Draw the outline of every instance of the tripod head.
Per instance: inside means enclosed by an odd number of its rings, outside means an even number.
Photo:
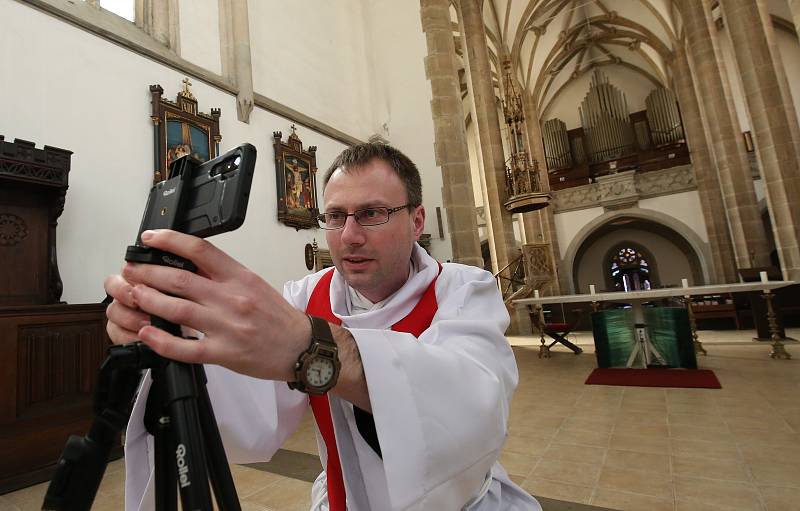
[[[129,418],[133,399],[144,369],[153,369],[167,390],[163,399],[170,408],[181,449],[189,451],[186,458],[191,460],[191,477],[199,488],[182,494],[184,509],[211,508],[205,471],[208,465],[224,465],[223,472],[227,471],[227,463],[205,389],[202,368],[165,360],[140,342],[109,347],[109,356],[100,368],[93,408],[94,419],[90,431],[85,437],[71,436],[68,440],[46,494],[42,510],[88,510],[92,505],[107,465],[110,451]],[[170,253],[146,247],[141,240],[141,233],[149,229],[170,229],[201,237],[205,237],[234,230],[241,226],[245,218],[256,158],[256,148],[249,144],[244,144],[204,164],[187,155],[171,164],[168,178],[151,188],[135,244],[126,248],[126,261],[175,267],[194,272],[197,267],[190,261]],[[216,497],[236,501],[230,473],[211,473]],[[152,315],[151,324],[178,336],[182,334],[179,326]],[[175,487],[173,472],[164,477],[172,488],[164,491],[157,507],[165,509]],[[210,450],[214,463],[207,464],[203,445]],[[202,435],[212,437],[203,443]]]

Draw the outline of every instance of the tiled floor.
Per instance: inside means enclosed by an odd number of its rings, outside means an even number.
[[[748,341],[753,332],[700,332],[710,355],[700,358],[701,367],[714,370],[723,386],[722,390],[587,386],[582,383],[596,363],[590,350],[578,356],[556,347],[551,359],[538,359],[538,341],[531,338],[512,338],[522,378],[511,411],[509,437],[501,460],[514,480],[534,494],[553,499],[617,509],[649,511],[738,510],[781,511],[800,510],[800,345],[787,346],[795,358],[790,361],[768,359],[769,346]],[[232,467],[243,509],[255,511],[308,510],[312,459],[299,453],[317,454],[312,425],[308,416],[302,427],[283,448],[282,456],[270,465]],[[118,461],[110,464],[95,504],[95,510],[122,510],[123,465]],[[45,484],[0,496],[0,511],[39,510]],[[546,500],[545,511],[569,508],[565,503]],[[572,339],[584,345],[591,337],[580,333]],[[800,332],[791,331],[787,334],[798,339]]]

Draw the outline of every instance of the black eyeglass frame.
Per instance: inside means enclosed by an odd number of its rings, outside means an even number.
[[[384,224],[389,222],[392,214],[407,208],[417,207],[412,204],[407,204],[391,208],[383,206],[379,206],[359,209],[350,213],[339,213],[344,215],[344,219],[341,226],[335,227],[327,227],[325,216],[330,213],[322,213],[317,215],[317,219],[320,223],[320,227],[325,230],[337,230],[341,229],[346,225],[348,217],[352,216],[356,222],[363,227],[370,227]],[[384,209],[387,211],[386,220],[378,223],[364,224],[355,216],[362,212],[372,210],[379,210]]]

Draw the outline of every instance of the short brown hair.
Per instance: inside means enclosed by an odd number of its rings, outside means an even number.
[[[408,204],[414,207],[422,205],[422,191],[421,178],[417,167],[407,156],[397,149],[387,144],[379,142],[369,142],[348,147],[336,158],[327,170],[324,177],[323,188],[326,187],[333,173],[340,168],[344,171],[366,165],[374,159],[382,160],[390,166],[402,181],[406,190]]]

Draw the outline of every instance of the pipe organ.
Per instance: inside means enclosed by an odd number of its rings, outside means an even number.
[[[624,93],[609,83],[608,78],[596,69],[591,82],[590,88],[579,109],[579,113],[584,131],[584,139],[590,162],[600,162],[620,158],[634,152],[634,136]]]
[[[583,126],[569,129],[561,119],[552,118],[542,124],[542,135],[550,188],[556,190],[589,184],[598,176],[628,170],[646,172],[690,164],[690,159],[677,101],[673,92],[665,88],[654,89],[646,99],[646,109],[629,113],[625,95],[610,83],[604,75],[595,70],[590,88],[579,108],[580,118]]]
[[[555,170],[572,167],[573,163],[567,131],[566,124],[558,118],[548,120],[544,123],[542,132],[545,152],[546,167],[550,170]]]
[[[685,140],[681,119],[675,95],[671,90],[664,88],[659,88],[652,91],[646,98],[646,113],[652,139],[654,144],[658,146],[680,142]]]

